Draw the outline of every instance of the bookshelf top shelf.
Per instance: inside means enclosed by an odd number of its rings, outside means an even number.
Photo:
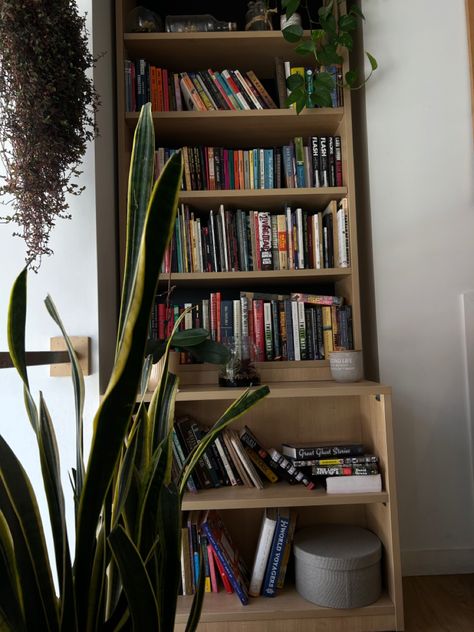
[[[349,383],[343,383],[332,381],[309,381],[305,382],[273,382],[268,383],[270,390],[268,398],[300,398],[323,397],[354,396],[388,394],[392,393],[390,387],[369,381],[365,381]],[[191,385],[180,387],[177,396],[177,401],[201,401],[205,400],[214,401],[222,400],[233,401],[243,393],[245,389],[220,387],[216,385]],[[301,363],[294,362],[290,364],[297,365]]]
[[[286,144],[296,136],[337,135],[344,115],[344,108],[313,108],[298,114],[292,109],[276,109],[231,111],[227,110],[217,111],[183,111],[155,112],[153,116],[155,131],[161,145],[168,143],[187,145],[198,144],[240,147],[253,147],[263,143],[271,146]],[[130,130],[134,130],[138,122],[139,113],[126,113],[126,122]]]
[[[269,484],[262,490],[241,486],[215,488],[207,490],[201,490],[196,493],[185,493],[182,510],[195,510],[214,509],[218,510],[248,508],[287,507],[321,506],[353,504],[368,504],[384,502],[388,502],[388,492],[329,494],[321,490],[309,490],[302,485],[291,485],[283,483]]]
[[[245,71],[252,70],[261,78],[274,77],[274,57],[280,57],[295,64],[301,65],[303,57],[294,52],[294,46],[285,41],[280,31],[253,32],[236,31],[233,32],[183,33],[125,33],[123,39],[126,52],[131,58],[144,58],[154,64],[173,70],[202,70],[211,67],[216,70],[227,68],[238,68]]]

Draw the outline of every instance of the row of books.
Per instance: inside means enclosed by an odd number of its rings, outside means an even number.
[[[219,592],[223,589],[230,594],[234,593],[243,605],[248,605],[249,597],[275,597],[278,589],[283,587],[291,551],[297,516],[295,511],[283,507],[265,509],[262,518],[261,527],[251,573],[248,569],[220,515],[216,510],[192,511],[184,515],[181,542],[181,580],[182,594],[189,595],[195,593],[201,573],[204,573],[204,582],[205,592]],[[202,568],[199,563],[200,556],[202,560]]]
[[[352,310],[351,305],[344,305],[342,297],[314,295],[295,293],[283,295],[241,291],[239,299],[222,299],[221,292],[214,292],[196,304],[183,321],[183,329],[202,327],[210,332],[211,339],[232,345],[240,358],[259,362],[279,360],[327,360],[331,351],[353,349]],[[189,302],[183,305],[167,305],[159,300],[152,312],[150,332],[154,339],[164,339],[170,335],[174,323],[186,308],[194,306]]]
[[[163,261],[162,272],[167,273],[256,271],[261,270],[296,270],[300,269],[347,268],[350,264],[349,218],[347,202],[346,197],[338,202],[332,200],[323,211],[309,212],[287,206],[282,214],[273,214],[268,211],[249,211],[225,209],[221,203],[218,213],[211,210],[205,218],[190,210],[188,205],[182,204],[178,211],[174,232]]]
[[[125,60],[124,65],[125,91],[125,105],[128,112],[140,111],[141,106],[151,101],[153,111],[171,111],[194,110],[200,111],[225,110],[273,109],[277,107],[275,103],[253,71],[243,72],[225,69],[219,72],[210,69],[193,72],[172,72],[167,69],[154,66],[144,59],[138,59],[137,61]]]
[[[289,188],[319,188],[343,186],[341,137],[337,136],[312,136],[307,139],[296,137],[284,147],[241,149],[230,149],[221,147],[187,146],[182,148],[184,167],[182,189],[187,191],[200,190],[229,190]],[[167,161],[177,150],[171,148],[159,147],[156,152],[155,171],[157,178]]]
[[[378,457],[368,452],[365,445],[361,443],[283,444],[280,449],[264,447],[251,430],[246,425],[239,431],[228,428],[222,431],[206,450],[187,482],[188,491],[194,493],[201,489],[241,485],[263,489],[265,483],[284,481],[290,484],[302,484],[309,490],[326,488],[328,493],[359,491],[381,491],[381,480]],[[173,476],[178,480],[184,463],[188,455],[202,439],[207,431],[188,415],[175,421],[173,433]]]
[[[331,91],[331,97],[332,107],[343,107],[343,80],[342,67],[338,65],[333,65],[323,66],[318,68],[293,65],[278,56],[275,60],[275,70],[280,108],[286,108],[286,100],[289,93],[286,81],[293,74],[299,74],[303,79],[308,97],[306,107],[311,108],[315,107],[311,99],[311,95],[315,92],[315,79],[318,73],[325,72],[329,74],[333,81],[333,87]]]

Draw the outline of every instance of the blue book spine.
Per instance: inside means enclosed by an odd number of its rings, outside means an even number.
[[[290,518],[288,510],[284,511],[279,510],[278,515],[278,520],[266,569],[263,583],[262,596],[272,597],[276,596],[277,584],[281,566],[284,551],[288,537],[288,533]]]
[[[253,168],[254,188],[259,190],[260,186],[260,181],[259,158],[259,150],[257,149],[253,149]]]
[[[221,340],[225,340],[232,337],[234,335],[233,326],[233,304],[232,300],[221,300]]]
[[[269,189],[274,188],[274,176],[273,161],[274,163],[273,156],[273,149],[264,149],[264,171],[265,177],[264,188]]]

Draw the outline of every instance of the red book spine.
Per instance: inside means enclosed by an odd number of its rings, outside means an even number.
[[[239,150],[235,150],[234,153],[233,157],[234,163],[234,189],[237,190],[241,188],[240,184],[239,163]]]
[[[166,337],[165,332],[166,310],[166,307],[164,303],[160,303],[158,306],[158,338],[163,341]]]
[[[210,544],[214,558],[216,564],[224,586],[225,591],[230,594],[232,594],[233,590],[229,580],[222,565],[213,548]]]
[[[208,72],[217,88],[224,98],[224,99],[231,110],[235,110],[236,108],[235,107],[229,98],[227,94],[220,83],[216,78],[213,71],[210,69],[208,69]]]
[[[217,321],[216,306],[216,293],[210,293],[210,330],[212,340],[217,341],[217,332],[216,325]]]
[[[264,361],[265,357],[265,343],[264,320],[264,315],[263,300],[259,299],[255,299],[253,302],[254,330],[255,334],[256,361]]]
[[[208,544],[207,546],[207,550],[209,566],[211,584],[212,592],[218,592],[217,578],[214,561],[214,557],[212,545]]]
[[[220,342],[221,340],[221,294],[222,293],[219,292],[215,293],[216,297],[216,329],[217,341]]]

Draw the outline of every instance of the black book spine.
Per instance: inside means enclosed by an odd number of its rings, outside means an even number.
[[[328,152],[328,148],[327,137],[321,136],[319,139],[319,148],[320,168],[319,172],[320,176],[320,187],[329,187],[329,175]]]
[[[213,487],[220,487],[223,483],[222,479],[219,474],[214,458],[212,450],[209,446],[204,452],[202,456],[205,466],[208,470],[210,479]],[[195,422],[191,424],[191,429],[198,443],[201,441],[205,434],[198,426]]]
[[[315,360],[315,355],[314,332],[312,327],[311,316],[311,308],[305,306],[305,321],[307,344],[307,350],[308,360]]]
[[[328,159],[329,181],[329,186],[334,187],[336,186],[336,167],[335,148],[334,137],[331,136],[327,137],[328,149]]]
[[[315,306],[314,310],[316,315],[316,333],[317,341],[318,359],[325,360],[324,343],[323,331],[322,316],[322,306]]]
[[[250,109],[257,109],[251,98],[248,95],[245,87],[240,80],[234,70],[229,70],[229,73],[239,89],[245,101]]]
[[[319,138],[315,136],[310,137],[310,142],[312,162],[313,176],[313,187],[318,188],[322,186],[321,181],[321,170],[320,159],[319,142]]]
[[[272,326],[273,348],[273,360],[281,360],[281,352],[280,335],[278,305],[278,301],[272,299],[271,304]]]
[[[248,427],[245,426],[243,430],[240,433],[240,440],[244,446],[249,448],[257,453],[264,463],[280,478],[278,471],[278,467],[275,461],[271,457],[267,450],[261,446],[261,445],[253,434]]]
[[[186,446],[186,454],[190,453],[198,443],[196,438],[190,427],[188,420],[181,422],[179,421],[175,423],[178,435],[181,441],[182,446]],[[210,479],[203,459],[201,458],[193,472],[196,476],[199,484],[201,488],[209,488],[213,486]]]
[[[222,95],[217,88],[215,84],[209,75],[207,71],[199,71],[197,73],[200,77],[203,83],[207,89],[219,110],[228,110],[230,109],[228,105]]]

